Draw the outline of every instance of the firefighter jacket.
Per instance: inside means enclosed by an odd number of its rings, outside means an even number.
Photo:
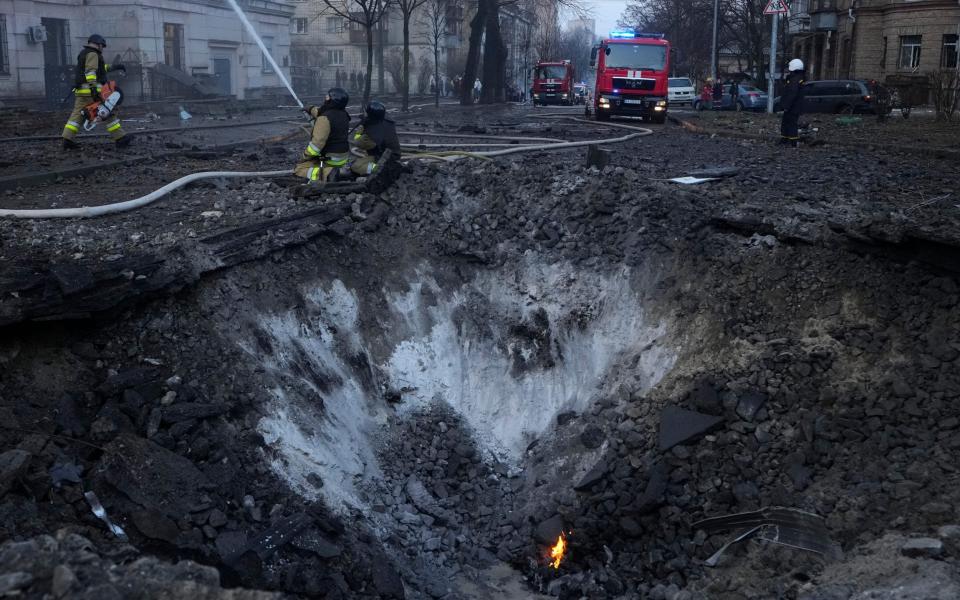
[[[372,123],[364,122],[354,135],[354,145],[373,156],[379,158],[385,150],[391,150],[394,159],[399,159],[401,155],[400,145],[394,122],[386,119]]]
[[[338,154],[345,154],[349,152],[348,136],[350,116],[343,110],[337,108],[315,107],[310,110],[310,114],[315,120],[312,132],[311,140],[304,152],[304,159],[316,159],[320,157],[327,157]]]
[[[801,114],[805,93],[803,87],[804,79],[804,75],[803,71],[791,71],[786,79],[786,83],[781,98],[780,107],[784,113],[797,114]]]
[[[77,95],[92,95],[99,92],[101,85],[107,81],[106,73],[110,70],[110,66],[104,62],[101,52],[95,48],[85,47],[78,55],[74,84]]]

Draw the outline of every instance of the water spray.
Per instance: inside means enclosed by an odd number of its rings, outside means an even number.
[[[291,85],[271,54],[239,5],[236,0],[226,0],[237,14],[248,32],[254,39],[262,52],[273,68],[275,72],[279,77],[297,103],[299,108],[303,109],[304,105],[294,91]]]

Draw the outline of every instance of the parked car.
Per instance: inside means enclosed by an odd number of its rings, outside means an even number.
[[[585,104],[588,93],[587,85],[583,84],[575,84],[574,89],[574,98],[575,104]]]
[[[696,91],[690,78],[686,77],[668,78],[668,105],[675,106],[686,104],[692,104],[697,96]]]
[[[744,84],[739,84],[739,95],[735,104],[729,92],[729,86],[725,86],[725,92],[722,98],[719,110],[746,110],[761,111],[766,110],[768,97],[766,92],[758,88]],[[700,110],[700,101],[698,97],[694,102],[693,106],[696,110]]]
[[[822,80],[804,83],[804,101],[802,111],[808,113],[848,114],[861,113],[874,113],[876,108],[874,95],[867,82],[858,80]],[[775,103],[775,110],[781,111],[779,96]]]

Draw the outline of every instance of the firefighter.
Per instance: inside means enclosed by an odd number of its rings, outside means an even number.
[[[297,176],[304,177],[310,182],[325,182],[333,170],[347,165],[349,156],[348,134],[350,117],[346,110],[349,99],[348,93],[343,88],[335,87],[329,90],[321,107],[312,106],[304,110],[314,119],[311,139],[294,171]]]
[[[74,149],[80,146],[74,139],[79,132],[83,121],[82,111],[85,107],[98,99],[101,86],[107,82],[106,73],[121,70],[127,72],[123,64],[106,64],[101,53],[107,44],[102,35],[94,34],[89,37],[85,46],[78,56],[73,93],[75,97],[74,106],[62,133],[63,149]],[[132,139],[122,129],[118,112],[115,108],[106,124],[106,128],[111,137],[119,148],[127,147]]]
[[[781,108],[783,112],[781,124],[781,143],[795,146],[799,144],[799,119],[802,111],[804,96],[804,63],[799,59],[792,59],[788,64],[789,73],[786,79],[784,90],[781,97]]]
[[[401,153],[399,141],[394,122],[386,118],[386,108],[381,102],[374,100],[366,108],[366,116],[353,136],[353,144],[364,153],[361,157],[354,160],[351,166],[351,170],[355,175],[364,176],[372,174],[377,167],[377,162],[386,150],[392,150],[391,158],[395,160],[400,158]]]

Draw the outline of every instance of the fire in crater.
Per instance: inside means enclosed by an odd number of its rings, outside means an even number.
[[[564,536],[561,532],[556,543],[550,550],[550,555],[552,567],[558,569],[566,551],[566,541]]]

